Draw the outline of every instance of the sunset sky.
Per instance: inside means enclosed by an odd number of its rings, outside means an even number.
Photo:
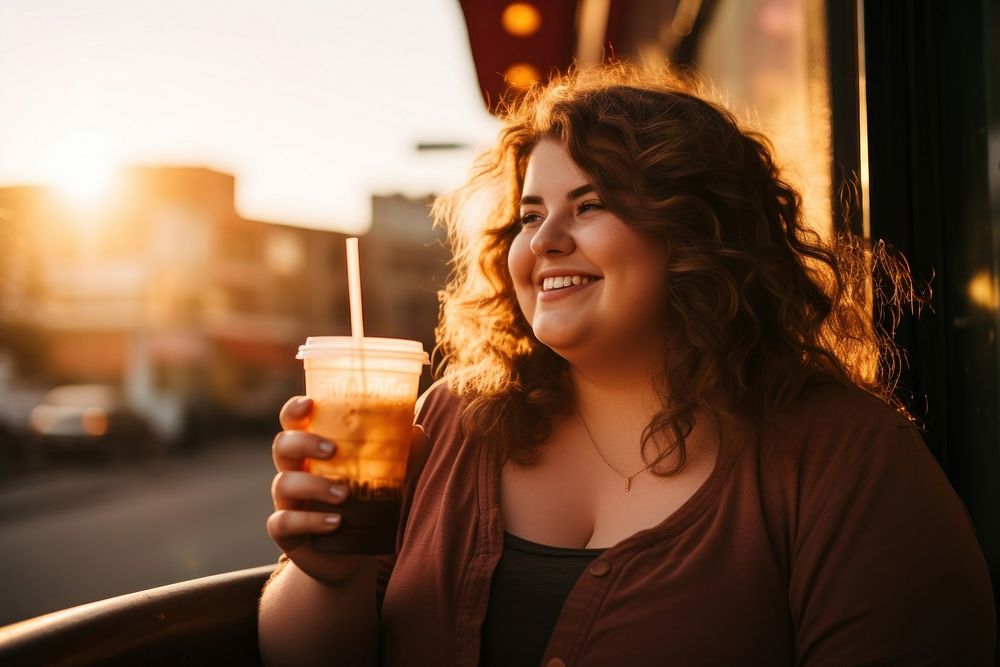
[[[237,206],[244,217],[359,232],[369,223],[369,194],[400,192],[421,195],[453,187],[465,175],[473,150],[417,152],[418,142],[457,142],[478,146],[490,141],[497,127],[481,103],[457,0],[239,0],[93,0],[4,0],[0,5],[0,185],[51,184],[93,195],[118,168],[132,164],[197,165],[234,173],[237,177]]]

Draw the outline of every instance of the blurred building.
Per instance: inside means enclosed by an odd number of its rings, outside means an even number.
[[[204,168],[144,167],[127,170],[114,194],[102,204],[84,204],[43,188],[0,188],[0,214],[4,237],[0,252],[0,345],[15,361],[14,377],[49,384],[96,382],[121,385],[130,406],[147,415],[161,433],[171,438],[206,420],[222,417],[274,419],[277,408],[289,395],[302,392],[301,365],[294,358],[296,347],[309,335],[350,333],[343,234],[246,219],[234,210],[234,177]],[[425,201],[394,197],[375,197],[373,230],[362,242],[368,334],[417,338],[431,345],[437,311],[436,286],[448,255],[434,240]]]
[[[38,330],[34,325],[34,307],[38,304],[41,293],[41,270],[37,245],[30,222],[38,217],[45,202],[45,190],[33,186],[6,190],[0,208],[0,364],[5,370],[2,377],[7,378],[16,372],[15,363],[26,372],[40,363],[41,349]]]
[[[435,346],[434,332],[439,312],[438,292],[444,287],[449,271],[450,253],[447,248],[445,231],[430,224],[429,215],[432,198],[417,199],[397,196],[373,196],[372,227],[363,239],[361,252],[363,293],[365,306],[366,332],[378,336],[420,339],[429,353]],[[424,375],[425,385],[429,375]]]

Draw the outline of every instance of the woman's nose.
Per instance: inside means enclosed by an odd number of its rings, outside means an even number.
[[[571,234],[566,227],[566,223],[560,217],[552,215],[542,223],[532,238],[530,244],[531,251],[537,256],[541,257],[547,255],[563,255],[571,253],[575,248],[575,243]]]

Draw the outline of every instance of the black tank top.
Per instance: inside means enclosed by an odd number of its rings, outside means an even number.
[[[605,549],[577,549],[551,546],[535,543],[505,532],[503,551],[492,578],[489,602],[481,633],[481,667],[517,667],[521,665],[535,667],[539,665],[566,598],[582,572]]]

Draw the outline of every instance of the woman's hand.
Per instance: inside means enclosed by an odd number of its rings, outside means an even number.
[[[277,472],[271,487],[274,510],[267,522],[268,534],[285,554],[302,570],[317,580],[332,586],[340,585],[354,573],[366,557],[340,555],[317,552],[311,547],[310,535],[331,533],[339,528],[342,516],[335,512],[308,510],[309,502],[314,501],[330,505],[340,505],[349,496],[347,487],[302,470],[305,458],[328,459],[336,452],[336,444],[306,430],[308,426],[313,404],[309,397],[299,396],[288,400],[280,411],[280,422],[283,430],[275,437],[272,448],[273,459]]]

